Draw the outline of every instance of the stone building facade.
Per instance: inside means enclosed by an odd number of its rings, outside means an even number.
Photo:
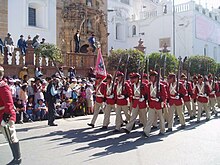
[[[0,8],[0,38],[4,40],[5,37],[8,31],[8,0],[0,0],[0,5],[1,3]]]
[[[88,39],[93,32],[95,35],[96,41],[99,43],[102,49],[103,55],[107,55],[107,37],[108,37],[106,17],[107,17],[107,1],[103,0],[57,0],[57,44],[61,48],[63,52],[74,52],[74,35],[78,29],[80,32],[81,41],[80,46],[80,52],[86,52],[88,47]]]

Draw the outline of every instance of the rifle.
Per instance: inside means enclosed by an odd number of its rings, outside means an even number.
[[[144,65],[142,69],[142,72],[140,72],[141,76],[140,83],[140,97],[142,97],[141,89],[143,85],[143,75],[145,71],[145,67],[147,56],[146,52],[144,58]],[[149,58],[148,57],[148,59],[149,59]]]
[[[145,68],[147,68],[146,72],[147,74],[147,78],[149,81],[149,58],[148,56],[146,63],[147,67]]]
[[[156,85],[156,97],[159,97],[159,93],[161,89],[160,90],[160,86],[161,72],[161,64],[162,54],[160,54],[160,58],[158,64],[158,73]]]
[[[163,72],[162,79],[164,82],[165,77],[166,65],[167,56],[165,54],[164,56],[164,60],[163,63],[164,61],[163,66]]]
[[[176,92],[180,91],[179,90],[179,83],[181,72],[181,70],[182,58],[180,55],[178,59],[179,61],[177,75],[177,79],[176,88]]]
[[[125,65],[124,76],[124,77],[122,85],[122,92],[124,88],[124,82],[126,81],[127,75],[127,68],[130,56],[128,53],[127,58]]]
[[[120,64],[121,64],[122,59],[122,55],[121,53],[120,59],[119,59],[117,68],[114,74],[114,75],[112,86],[111,90],[112,88],[111,93],[112,95],[114,91],[114,86],[116,79],[116,75],[119,69]]]

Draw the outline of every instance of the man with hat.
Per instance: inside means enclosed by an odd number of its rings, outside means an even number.
[[[185,127],[185,120],[183,112],[183,98],[186,94],[187,93],[186,89],[182,83],[180,81],[178,85],[177,83],[176,76],[175,74],[169,74],[168,79],[168,102],[170,107],[169,110],[168,128],[167,132],[171,132],[172,131],[173,123],[174,119],[173,118],[175,110],[176,110],[177,114],[179,117],[180,122],[181,126],[181,129],[184,129]]]
[[[110,122],[110,114],[113,109],[115,112],[116,104],[115,106],[115,101],[116,101],[114,96],[115,84],[113,84],[112,77],[112,75],[111,74],[107,74],[106,83],[106,106],[104,112],[104,118],[103,125],[102,129],[107,129],[108,126]]]
[[[213,75],[211,74],[208,75],[208,80],[207,84],[211,90],[211,92],[209,96],[209,101],[210,111],[212,111],[212,112],[216,117],[217,115],[216,107],[215,107],[217,102],[216,101],[216,92],[217,92],[219,91],[219,87],[217,82],[215,80],[214,82],[215,78],[213,79]]]
[[[97,118],[101,108],[103,107],[103,103],[105,102],[106,88],[106,83],[103,82],[103,76],[99,75],[96,75],[96,85],[95,94],[96,98],[94,108],[94,112],[93,117],[91,123],[86,124],[90,126],[93,128],[94,128],[95,124]]]
[[[9,143],[9,147],[10,146],[14,159],[8,164],[15,164],[19,165],[21,162],[21,157],[19,141],[17,137],[15,127],[16,115],[14,109],[14,105],[10,89],[9,87],[2,79],[4,75],[4,68],[0,66],[0,129],[3,134],[6,138]]]
[[[142,78],[143,83],[148,84],[148,75],[145,73],[143,73]]]
[[[148,85],[149,90],[148,92],[149,100],[148,98],[149,106],[148,119],[146,125],[146,126],[144,129],[144,135],[147,137],[151,136],[150,135],[151,127],[153,124],[155,120],[155,115],[159,118],[160,124],[160,131],[159,135],[163,135],[165,132],[165,124],[162,110],[165,105],[165,104],[167,97],[167,93],[165,87],[161,82],[156,82],[158,81],[157,79],[158,73],[155,71],[151,71],[150,74],[150,81]]]
[[[20,38],[17,43],[17,47],[20,48],[22,55],[25,55],[26,54],[27,44],[25,40],[24,41],[24,36],[22,35],[20,35]]]
[[[186,95],[185,94],[183,98],[184,104],[188,111],[189,117],[190,115],[190,120],[194,119],[193,118],[191,103],[192,90],[192,86],[191,82],[188,81],[187,83],[187,78],[184,73],[183,75],[182,73],[181,77],[181,81],[186,89],[187,90],[187,94]]]
[[[147,115],[146,117],[147,109],[146,111],[147,106],[146,102],[148,98],[148,89],[147,84],[144,83],[140,81],[140,77],[139,73],[133,73],[130,78],[131,78],[131,83],[132,83],[131,87],[132,91],[132,105],[131,116],[130,120],[126,126],[126,127],[127,128],[123,129],[126,133],[130,133],[130,132],[134,126],[137,116],[139,115],[141,123],[142,123],[144,127],[147,121]]]
[[[6,48],[7,47],[8,54],[11,56],[12,56],[12,54],[14,51],[14,45],[13,40],[10,33],[8,33],[6,38],[5,36],[4,44]]]
[[[205,110],[206,114],[206,119],[207,121],[210,120],[210,110],[208,108],[208,104],[209,100],[208,96],[210,95],[211,91],[211,90],[210,86],[205,83],[203,79],[203,76],[202,75],[198,75],[198,83],[196,87],[195,93],[197,98],[198,106],[197,122],[201,122],[200,121],[202,110]]]
[[[128,103],[130,102],[128,101],[132,99],[132,91],[130,86],[127,81],[126,83],[124,80],[124,76],[125,76],[122,72],[118,72],[117,75],[118,82],[117,83],[115,88],[116,88],[114,95],[116,98],[116,102],[117,106],[116,111],[116,127],[114,131],[116,133],[120,132],[121,125],[123,124],[123,120],[122,116],[121,111],[123,111],[126,117],[125,123],[126,122],[127,124],[130,119],[129,108]]]
[[[76,34],[74,35],[75,47],[75,53],[79,53],[80,47],[80,36],[79,32],[81,31],[77,30]]]

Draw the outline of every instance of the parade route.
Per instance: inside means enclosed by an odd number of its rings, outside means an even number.
[[[30,123],[26,123],[21,125],[16,125],[18,136],[20,140],[21,149],[23,161],[22,165],[96,165],[120,165],[124,164],[129,165],[196,165],[220,165],[220,128],[219,130],[220,122],[219,117],[216,118],[212,117],[211,121],[205,122],[204,116],[200,123],[196,125],[195,120],[187,124],[185,130],[179,130],[175,127],[173,132],[164,136],[158,136],[159,130],[153,131],[150,138],[146,138],[142,137],[142,128],[138,128],[134,130],[129,134],[122,133],[116,134],[112,134],[115,116],[114,113],[111,118],[111,123],[108,130],[100,130],[103,118],[103,114],[98,116],[95,128],[89,128],[86,124],[90,122],[92,116],[84,116],[66,119],[55,120],[59,127],[48,127],[46,121]],[[0,134],[0,165],[4,165],[10,161],[12,157],[10,149],[2,134]]]

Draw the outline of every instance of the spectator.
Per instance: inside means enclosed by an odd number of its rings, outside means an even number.
[[[10,33],[9,34],[8,32],[7,37],[5,37],[4,44],[7,48],[8,53],[11,57],[12,55],[12,54],[14,51],[14,47],[13,43],[14,45],[13,40]]]
[[[13,100],[15,103],[16,99],[16,91],[15,80],[11,78],[9,80],[9,85],[12,95]]]
[[[65,100],[61,105],[61,109],[65,111],[64,112],[65,117],[73,117],[73,109],[71,105],[70,99],[66,98]]]
[[[47,108],[44,102],[43,103],[43,99],[38,99],[37,104],[35,106],[35,110],[36,120],[42,120],[47,119],[45,117],[47,112]]]
[[[93,109],[94,105],[93,94],[94,92],[92,88],[93,85],[90,83],[88,83],[86,89],[86,97],[87,105],[87,109],[88,113],[87,111],[88,114],[93,114]]]
[[[35,73],[35,77],[39,77],[38,78],[43,76],[42,69],[42,67],[37,67]]]
[[[27,85],[28,87],[27,83],[24,83],[21,87],[19,94],[19,98],[22,102],[24,105],[26,111],[26,106],[28,98],[27,89]]]
[[[75,67],[70,67],[68,70],[68,78],[71,80],[76,77],[76,72]]]
[[[90,67],[87,75],[88,79],[91,80],[96,77],[95,74],[95,72],[93,67]]]
[[[79,31],[78,29],[75,35],[74,34],[75,48],[75,53],[79,53],[80,47],[80,36]]]
[[[19,79],[22,79],[23,81],[24,75],[28,75],[28,69],[25,65],[19,73]]]
[[[45,38],[42,38],[42,42],[41,40],[40,44],[45,44]]]
[[[58,117],[62,117],[60,118],[64,117],[65,111],[66,110],[62,108],[60,102],[59,102],[55,104],[57,105],[55,107],[56,111],[56,115],[57,114],[60,116]]]
[[[28,80],[28,97],[30,97],[34,98],[34,84],[35,80],[36,79],[32,78]]]
[[[42,88],[42,84],[40,78],[35,78],[34,90],[34,94],[35,104],[39,101],[38,100],[42,99],[44,102],[44,97]]]
[[[96,50],[96,43],[95,45],[96,42],[94,33],[93,32],[91,36],[88,40],[88,41],[91,47],[93,48],[93,52],[97,51]]]
[[[58,68],[59,70],[55,73],[56,77],[60,77],[60,75],[63,79],[65,77],[64,74],[63,67],[62,66]]]
[[[24,36],[22,35],[20,35],[20,38],[17,43],[17,47],[20,48],[22,55],[25,55],[26,54],[27,44],[25,40],[24,41]]]
[[[0,39],[0,48],[1,54],[4,54],[4,44],[1,38]]]
[[[14,104],[16,109],[15,108],[16,114],[16,123],[21,124],[23,124],[23,120],[25,108],[23,102],[22,104],[22,100],[18,99],[17,100]]]
[[[26,106],[26,110],[27,114],[32,121],[34,120],[33,111],[34,113],[34,101],[33,97],[28,97],[28,101]]]
[[[23,83],[28,83],[28,75],[24,75],[23,78]]]
[[[72,98],[72,92],[73,92],[69,85],[69,84],[68,82],[64,88],[63,93],[64,97],[68,99]]]
[[[34,49],[38,48],[40,44],[39,39],[39,34],[38,34],[33,38],[32,45]]]

